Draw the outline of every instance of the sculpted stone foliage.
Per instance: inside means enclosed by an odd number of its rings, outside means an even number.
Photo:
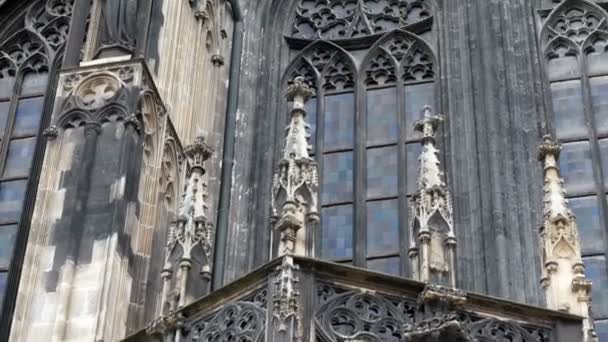
[[[378,34],[432,19],[432,5],[430,0],[340,0],[336,1],[322,0],[300,0],[297,5],[294,22],[288,35],[295,38],[312,39],[345,39],[358,38]]]

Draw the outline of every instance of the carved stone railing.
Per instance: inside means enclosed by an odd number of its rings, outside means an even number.
[[[435,286],[336,264],[305,258],[286,256],[269,264],[177,312],[161,318],[142,331],[125,340],[131,342],[154,341],[322,341],[326,342],[359,341],[459,341],[573,342],[581,340],[581,319],[575,316],[456,290]]]

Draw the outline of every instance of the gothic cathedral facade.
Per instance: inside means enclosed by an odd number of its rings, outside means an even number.
[[[608,342],[608,0],[0,0],[0,341],[104,342],[264,342],[469,342]]]

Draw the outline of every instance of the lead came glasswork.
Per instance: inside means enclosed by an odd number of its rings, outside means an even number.
[[[48,72],[42,72],[40,73],[29,73],[24,76],[22,83],[21,92],[21,96],[36,95],[43,94],[46,89],[48,76]]]
[[[342,202],[352,201],[353,183],[353,152],[343,152],[339,153],[334,153],[323,155],[323,186],[322,203],[323,205]]]
[[[0,272],[0,307],[2,307],[4,300],[7,284],[7,280],[8,272]]]
[[[391,147],[373,148],[367,150],[367,198],[373,198],[395,196],[398,194],[398,150],[397,146],[389,146]]]
[[[408,139],[416,139],[420,137],[420,133],[414,131],[415,122],[422,118],[422,108],[427,105],[434,107],[434,83],[422,83],[424,84],[407,85],[405,88],[405,109],[406,131],[406,135]]]
[[[321,249],[321,254],[324,259],[335,260],[352,259],[353,253],[353,209],[352,205],[343,205],[322,209],[322,226]]]
[[[560,166],[563,178],[565,182],[565,187],[569,195],[573,195],[590,191],[594,188],[593,167],[589,142],[577,142],[575,143],[571,143],[563,144],[563,149],[560,158]]]
[[[588,257],[584,258],[584,261],[587,275],[591,280],[593,284],[592,291],[593,314],[596,319],[601,318],[608,318],[608,276],[606,268],[606,258],[603,256],[596,256],[592,257]]]
[[[579,228],[583,255],[602,253],[604,248],[603,239],[603,228],[602,230],[598,204],[598,200],[596,196],[589,196],[591,197],[574,198],[570,199],[569,202],[572,210],[576,217],[576,221]]]
[[[398,215],[399,209],[398,204],[398,200],[389,200],[385,201],[371,201],[367,203],[367,228],[368,257],[381,256],[393,253],[398,253],[399,249],[399,219]]]
[[[554,124],[557,136],[560,139],[574,138],[587,135],[587,130],[580,81],[574,81],[558,82],[551,84],[551,91],[553,103]]]
[[[593,110],[595,117],[595,126],[599,134],[604,134],[608,133],[608,76],[603,76],[590,79],[591,93],[592,98]]]
[[[354,140],[354,97],[352,93],[326,96],[325,101],[325,119],[324,150],[329,151],[343,149],[349,149],[353,148]]]
[[[418,166],[419,164],[418,159],[422,151],[422,147],[420,143],[411,143],[406,145],[406,155],[407,177],[407,194],[413,194],[417,190],[418,172]]]
[[[16,239],[17,229],[17,225],[5,225],[0,227],[0,270],[7,269],[9,268],[12,256],[14,245]]]
[[[3,178],[16,177],[26,177],[29,172],[34,153],[36,138],[27,138],[25,139],[17,139],[10,142],[5,168],[3,174]]]
[[[36,135],[37,133],[43,108],[44,98],[42,97],[38,97],[34,98],[29,98],[20,100],[17,107],[16,117],[13,132],[13,136]]]
[[[367,267],[372,270],[383,273],[394,275],[400,275],[400,262],[398,257],[390,257],[392,258],[375,259],[367,261]]]
[[[18,221],[21,213],[27,181],[23,180],[18,181],[9,181],[0,183],[0,223],[14,222]]]
[[[367,91],[367,145],[373,145],[393,143],[397,141],[399,133],[399,126],[397,118],[397,105],[396,88],[392,87],[390,88],[376,89]]]

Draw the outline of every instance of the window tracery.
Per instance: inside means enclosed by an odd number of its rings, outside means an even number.
[[[292,48],[303,47],[284,71],[286,84],[301,76],[316,90],[317,96],[307,102],[307,119],[313,155],[319,164],[321,177],[320,196],[322,224],[316,240],[316,256],[323,258],[389,273],[407,275],[407,257],[400,247],[399,240],[409,232],[407,220],[407,203],[409,194],[415,192],[417,164],[420,147],[418,134],[414,132],[414,122],[420,118],[422,108],[426,105],[436,106],[435,92],[436,70],[433,49],[419,34],[432,35],[432,5],[430,1],[347,0],[343,1],[299,0],[291,31],[285,36]],[[294,39],[299,40],[299,44],[292,44]]]
[[[0,44],[0,252],[0,307],[5,294],[14,248],[18,234],[26,228],[22,226],[24,205],[28,200],[26,194],[29,187],[30,171],[33,166],[40,126],[48,102],[45,97],[50,76],[54,72],[53,68],[57,63],[68,33],[73,0],[32,1],[16,23],[3,28],[0,37],[6,37]],[[5,1],[0,1],[1,7]]]
[[[604,100],[608,84],[608,51],[605,46],[608,39],[608,13],[597,4],[587,0],[562,1],[552,10],[543,23],[540,40],[544,60],[552,127],[563,148],[560,164],[570,203],[577,218],[581,233],[583,255],[588,275],[593,282],[593,306],[594,316],[598,321],[598,331],[606,330],[608,315],[608,278],[606,256],[606,247],[599,248],[597,241],[605,241],[607,229],[606,184],[604,175],[608,174],[608,148],[608,106]]]

